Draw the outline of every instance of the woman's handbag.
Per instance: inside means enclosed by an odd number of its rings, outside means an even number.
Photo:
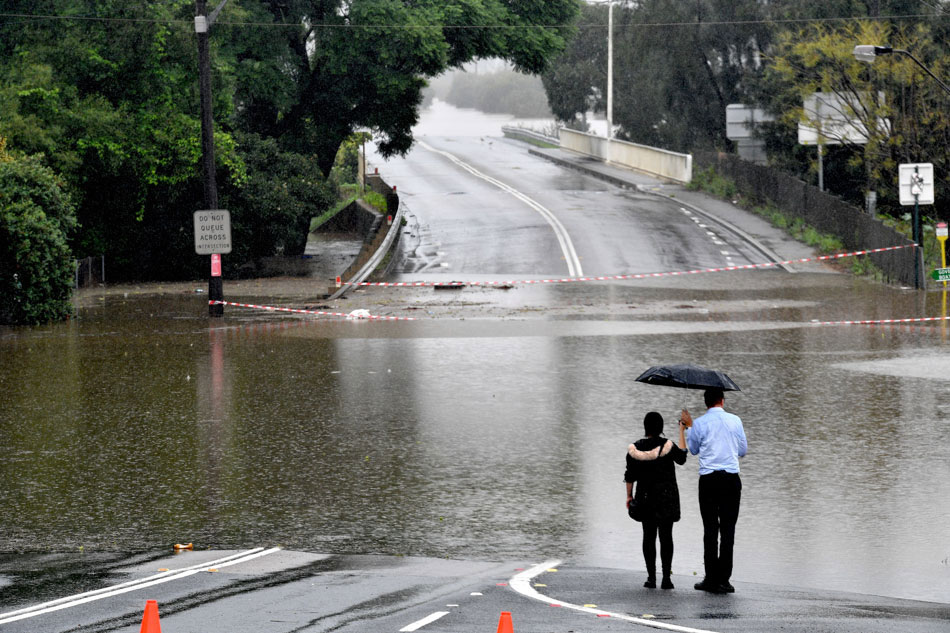
[[[634,520],[640,522],[644,519],[644,504],[642,500],[638,501],[635,496],[628,504],[628,515]]]

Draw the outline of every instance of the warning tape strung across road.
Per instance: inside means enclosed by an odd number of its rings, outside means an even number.
[[[823,322],[813,321],[811,325],[822,326],[849,325],[868,325],[891,324],[897,324],[918,323],[944,321],[950,320],[950,316],[943,316],[939,317],[931,317],[913,318],[891,319],[866,320],[830,321]]]
[[[321,316],[328,316],[341,317],[353,320],[365,319],[379,321],[413,321],[417,319],[410,317],[380,316],[370,314],[364,311],[359,311],[359,313],[352,313],[330,312],[314,310],[288,308],[284,307],[269,306],[222,301],[209,300],[209,305],[218,305],[239,307],[301,314],[307,314]]]
[[[776,262],[771,262],[681,271],[568,278],[555,278],[528,280],[455,281],[373,282],[362,282],[356,283],[342,282],[342,285],[382,287],[469,286],[485,286],[535,284],[546,284],[603,281],[628,280],[699,274],[773,267],[791,264],[825,261],[896,250],[913,247],[915,244],[902,245],[844,253]]]
[[[238,307],[301,314],[341,317],[351,320],[365,319],[379,321],[416,321],[414,317],[401,317],[372,315],[365,311],[360,311],[353,313],[330,312],[322,311],[250,304],[222,301],[209,301],[209,305],[217,304]],[[881,325],[919,323],[946,321],[950,321],[950,316],[936,317],[907,318],[895,319],[863,320],[828,321],[812,321],[807,325],[816,326],[865,325]]]

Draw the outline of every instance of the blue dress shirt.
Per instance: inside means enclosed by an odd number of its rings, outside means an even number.
[[[736,474],[740,472],[738,458],[747,455],[747,440],[741,420],[738,416],[724,411],[722,407],[712,407],[703,415],[695,419],[687,437],[687,446],[691,454],[699,456],[699,474],[704,475],[721,470]]]

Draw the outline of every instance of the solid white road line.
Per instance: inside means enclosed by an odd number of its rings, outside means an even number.
[[[399,633],[416,631],[421,628],[451,613],[447,611],[440,611],[432,614],[399,630],[401,632]]]
[[[444,156],[460,167],[477,177],[492,184],[520,200],[543,216],[554,231],[567,264],[570,276],[583,276],[580,260],[566,229],[551,211],[536,201],[505,183],[487,175],[448,152],[437,149],[422,141],[417,141],[420,146],[430,151]]]
[[[599,616],[606,616],[649,627],[680,633],[716,633],[711,631],[687,627],[641,618],[594,608],[581,606],[554,599],[539,593],[531,584],[532,579],[550,569],[558,567],[563,561],[557,560],[551,560],[519,573],[509,581],[509,586],[523,596],[562,607]]]
[[[267,550],[255,548],[214,560],[175,570],[171,570],[147,577],[96,590],[58,599],[11,612],[0,614],[0,625],[25,619],[91,602],[172,581],[182,579],[212,568],[221,568],[241,563],[279,551],[280,547]]]

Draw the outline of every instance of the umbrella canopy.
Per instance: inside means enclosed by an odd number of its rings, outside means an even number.
[[[660,385],[694,389],[720,388],[724,391],[740,391],[739,386],[722,372],[690,364],[676,364],[651,367],[639,376],[636,381],[654,385]]]

